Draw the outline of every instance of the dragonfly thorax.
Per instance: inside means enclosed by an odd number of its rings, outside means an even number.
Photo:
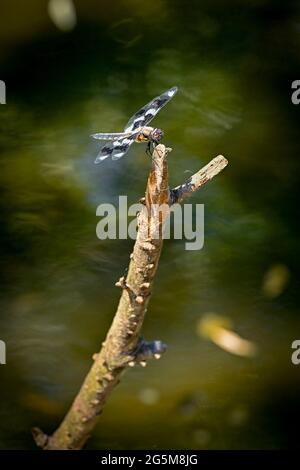
[[[137,143],[138,142],[146,142],[151,141],[157,143],[161,141],[164,135],[163,131],[161,130],[162,129],[145,126],[146,127],[142,127],[136,138]]]

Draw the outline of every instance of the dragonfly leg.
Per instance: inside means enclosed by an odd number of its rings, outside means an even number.
[[[147,144],[146,153],[146,155],[150,157],[152,156],[151,147],[151,141],[149,140]]]
[[[149,140],[147,144],[146,154],[151,158],[153,163],[156,164],[155,160],[154,160],[152,155],[155,148],[157,144],[159,143],[153,140]]]

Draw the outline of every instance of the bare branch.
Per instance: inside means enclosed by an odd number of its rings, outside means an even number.
[[[168,181],[168,172],[167,157],[169,150],[161,144],[154,149],[152,156],[152,166],[148,179],[143,208],[138,217],[138,227],[137,238],[130,259],[127,277],[122,277],[116,282],[116,286],[122,289],[120,301],[111,326],[103,343],[100,352],[93,355],[94,362],[80,390],[63,421],[52,436],[48,436],[36,427],[32,431],[36,444],[46,450],[65,449],[82,449],[94,428],[105,404],[106,400],[119,382],[121,375],[127,368],[138,364],[145,366],[149,359],[159,359],[166,349],[166,345],[160,341],[147,342],[141,337],[141,331],[151,293],[154,278],[157,268],[163,244],[162,227],[170,210],[170,200],[177,203],[189,195],[221,171],[227,164],[227,160],[223,157],[219,156],[182,185],[176,188],[170,193]]]
[[[180,203],[184,199],[192,195],[192,193],[196,191],[209,181],[226,167],[229,161],[223,156],[219,155],[209,162],[206,166],[201,169],[182,184],[176,187],[170,191],[170,200],[171,204]]]

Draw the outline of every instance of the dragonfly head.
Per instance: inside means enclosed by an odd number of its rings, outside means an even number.
[[[151,133],[151,138],[154,142],[158,143],[159,142],[163,139],[164,135],[164,133],[161,129],[157,128],[155,128]]]

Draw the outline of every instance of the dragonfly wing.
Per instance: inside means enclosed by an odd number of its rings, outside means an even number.
[[[98,140],[117,140],[123,137],[125,137],[129,136],[129,133],[121,132],[123,133],[100,133],[92,134],[91,137]]]
[[[149,103],[144,106],[132,116],[125,127],[124,132],[134,132],[137,128],[146,126],[156,115],[168,102],[174,96],[177,91],[177,87],[173,87],[168,90],[160,95],[151,100]]]
[[[95,163],[99,163],[109,157],[113,160],[117,160],[121,158],[125,155],[132,144],[135,140],[136,134],[135,134],[128,137],[128,135],[125,137],[118,140],[111,141],[106,144],[101,148],[99,153],[95,160]]]
[[[135,134],[128,137],[126,137],[118,141],[118,145],[115,145],[114,151],[112,155],[112,160],[117,160],[123,157],[128,151],[130,147],[133,143],[135,140],[136,134]]]

